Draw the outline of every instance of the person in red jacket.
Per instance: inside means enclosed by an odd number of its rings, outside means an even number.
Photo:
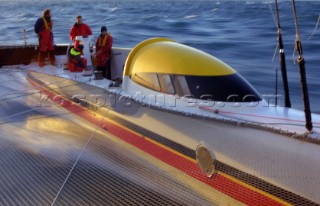
[[[47,9],[43,11],[42,16],[43,17],[38,18],[34,26],[34,30],[37,34],[39,39],[39,45],[40,49],[38,58],[39,66],[42,67],[46,64],[44,62],[46,55],[47,51],[48,53],[48,57],[50,61],[51,65],[55,65],[54,44],[52,29],[53,25],[51,18],[51,10]]]
[[[92,31],[90,27],[86,24],[82,22],[82,16],[77,16],[76,18],[76,22],[72,27],[69,33],[70,35],[70,39],[73,41],[75,41],[76,36],[83,36],[85,38],[89,36],[87,35],[92,35]]]
[[[78,40],[76,40],[74,44],[74,46],[70,51],[68,55],[68,69],[72,72],[80,72],[87,67],[87,60],[83,57],[82,56],[82,52],[84,47],[80,41]]]
[[[106,26],[102,26],[101,29],[101,33],[99,37],[96,42],[96,52],[95,54],[97,62],[96,64],[96,68],[101,71],[102,71],[104,78],[111,79],[110,59],[109,57],[110,57],[113,40],[112,36],[107,32],[107,28]]]

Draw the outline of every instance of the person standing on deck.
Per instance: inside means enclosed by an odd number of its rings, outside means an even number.
[[[108,79],[111,79],[110,62],[110,57],[113,40],[112,36],[107,32],[107,28],[106,26],[102,26],[101,29],[101,33],[99,37],[96,42],[96,51],[95,55],[97,60],[96,68],[101,71],[102,71],[104,77]]]
[[[37,35],[38,35],[39,41],[39,45],[40,49],[38,58],[39,66],[42,67],[46,64],[44,62],[46,55],[47,51],[48,53],[48,57],[50,61],[51,65],[55,65],[54,44],[54,39],[52,31],[53,23],[51,19],[51,10],[47,9],[43,11],[42,16],[43,17],[38,18],[34,26],[34,30]]]
[[[82,22],[82,16],[77,16],[76,18],[76,22],[72,27],[69,33],[71,41],[75,41],[76,36],[83,36],[85,38],[89,36],[87,35],[92,35],[92,31],[90,27],[86,24]]]

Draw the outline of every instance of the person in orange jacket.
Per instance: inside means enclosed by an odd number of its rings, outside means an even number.
[[[38,58],[39,66],[42,67],[46,64],[44,62],[46,55],[47,51],[48,53],[48,57],[50,61],[51,65],[55,65],[54,44],[54,39],[52,31],[53,23],[51,19],[51,10],[47,9],[43,11],[42,16],[43,17],[38,18],[34,26],[34,30],[37,34],[39,39],[39,45],[40,49]]]
[[[107,32],[107,28],[106,26],[102,26],[101,29],[101,33],[99,37],[96,42],[96,52],[95,54],[97,62],[96,67],[98,70],[102,71],[104,77],[108,79],[112,79],[111,78],[110,59],[111,51],[113,40],[112,36]]]
[[[72,27],[69,32],[70,38],[73,41],[75,41],[76,36],[83,36],[85,38],[89,36],[87,35],[92,35],[92,31],[90,27],[86,24],[82,22],[82,16],[77,16],[76,18],[76,22]]]
[[[74,46],[70,51],[68,57],[68,67],[71,72],[80,72],[87,67],[87,60],[83,57],[82,56],[81,57],[84,46],[81,43],[80,41],[76,40],[74,44]]]

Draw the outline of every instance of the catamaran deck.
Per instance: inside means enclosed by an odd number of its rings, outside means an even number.
[[[95,123],[84,120],[78,113],[64,107],[62,101],[60,105],[50,101],[54,96],[48,98],[42,91],[42,86],[49,86],[47,92],[51,95],[51,90],[58,90],[58,95],[68,92],[74,95],[78,94],[105,93],[121,93],[121,87],[110,87],[112,80],[97,80],[92,76],[84,76],[80,73],[72,73],[59,66],[46,66],[40,69],[35,62],[29,65],[20,65],[1,69],[1,87],[0,91],[1,101],[0,151],[1,205],[164,205],[240,205],[244,203],[255,205],[259,204],[264,205],[282,204],[282,200],[274,196],[266,197],[264,193],[242,183],[239,189],[232,175],[239,177],[239,170],[223,168],[221,162],[217,163],[222,173],[218,174],[219,178],[209,179],[201,173],[192,155],[192,167],[188,162],[188,154],[182,164],[184,169],[179,169],[180,165],[167,163],[179,162],[176,157],[152,153],[131,144],[130,135],[123,130],[123,134],[116,133],[106,124],[104,118],[113,121],[107,106],[103,117],[100,110],[95,119],[101,119]],[[263,185],[259,188],[280,196],[290,203],[302,202],[311,205],[317,205],[295,194],[282,190],[262,181]],[[249,195],[242,199],[242,189],[246,191],[251,189],[254,195]],[[258,180],[251,175],[242,174],[245,181]],[[139,139],[147,138],[150,134],[138,133]],[[134,122],[145,126],[146,122]],[[190,166],[194,169],[195,173],[190,173]],[[225,189],[230,189],[230,193],[224,193]],[[162,161],[164,156],[170,160]],[[29,77],[33,73],[37,78]],[[172,154],[176,152],[169,150]]]
[[[237,201],[192,178],[178,170],[165,164],[151,156],[115,137],[106,131],[80,118],[61,107],[52,103],[48,106],[38,105],[41,98],[39,91],[30,85],[26,79],[26,71],[18,67],[0,68],[0,78],[1,82],[0,93],[1,98],[0,121],[0,205],[237,205],[242,204]],[[90,77],[82,77],[80,73],[71,74],[61,69],[61,75],[74,75],[80,81],[89,81]],[[91,83],[105,86],[108,80],[91,80]]]

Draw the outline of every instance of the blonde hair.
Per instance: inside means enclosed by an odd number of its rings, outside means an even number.
[[[45,9],[44,11],[43,9],[42,16],[46,18],[50,16],[49,15],[51,11],[50,9]]]

